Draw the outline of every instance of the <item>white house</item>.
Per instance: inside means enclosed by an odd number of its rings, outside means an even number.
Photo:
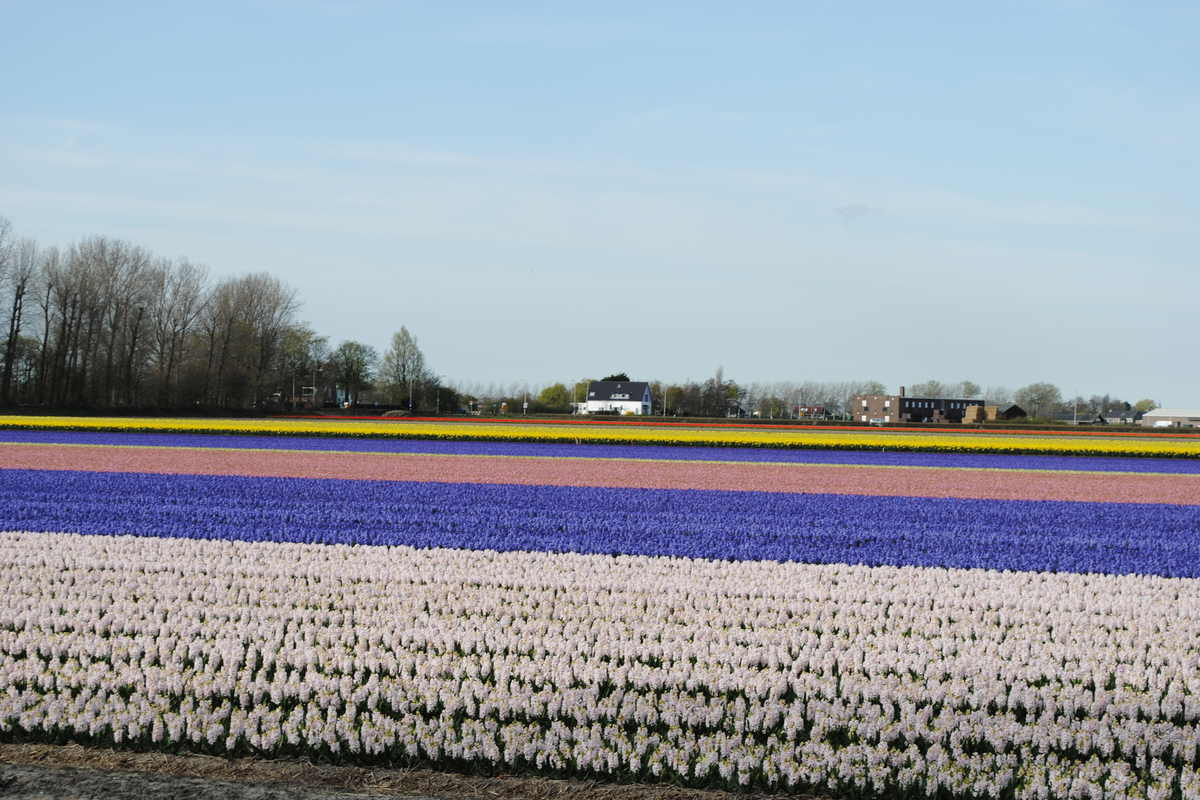
[[[1200,408],[1159,408],[1145,413],[1142,418],[1140,424],[1149,427],[1200,427]]]
[[[651,413],[652,402],[649,384],[645,382],[592,381],[589,385],[585,402],[578,404],[578,414],[595,414],[599,413],[647,415]]]

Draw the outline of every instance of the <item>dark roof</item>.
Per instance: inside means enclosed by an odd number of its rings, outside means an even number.
[[[911,396],[884,396],[888,399],[896,399],[897,397],[902,401],[915,401],[919,402],[939,404],[937,407],[941,407],[940,404],[953,403],[957,403],[980,406],[985,405],[986,401],[982,399],[974,398],[938,398]]]
[[[1019,405],[1013,404],[997,414],[1000,418],[1005,420],[1028,416],[1024,409],[1022,409]]]
[[[634,401],[642,402],[648,387],[648,382],[637,382],[593,381],[588,385],[587,401]]]
[[[978,405],[983,405],[987,403],[984,399],[976,398],[948,397],[931,397],[912,395],[880,394],[864,395],[856,394],[851,396],[851,399],[866,400],[874,399],[891,400],[899,399],[905,401],[933,402],[938,403],[947,402],[966,403]]]

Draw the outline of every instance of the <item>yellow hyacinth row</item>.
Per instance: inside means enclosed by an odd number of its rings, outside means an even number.
[[[838,430],[602,425],[504,422],[399,420],[391,421],[304,419],[214,419],[31,416],[0,416],[0,428],[95,431],[175,432],[356,437],[631,444],[734,446],[784,448],[974,452],[1033,454],[1144,456],[1200,458],[1200,438],[1073,435],[1025,433],[1000,434],[965,431],[960,433],[871,430]]]

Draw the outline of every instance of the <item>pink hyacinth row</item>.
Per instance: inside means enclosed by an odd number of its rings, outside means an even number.
[[[352,459],[335,452],[289,452],[258,450],[209,450],[193,448],[143,448],[7,444],[0,451],[6,468],[310,478],[664,489],[690,489],[951,498],[1200,504],[1200,475],[1038,471],[1035,481],[1027,471],[917,467],[882,467],[797,464],[660,461],[518,457],[356,453]]]

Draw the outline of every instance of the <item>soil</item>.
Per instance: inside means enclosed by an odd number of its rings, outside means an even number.
[[[477,777],[419,769],[376,769],[323,765],[301,761],[142,753],[70,745],[0,744],[0,798],[29,800],[139,800],[156,797],[171,800],[334,800],[405,797],[415,800],[496,800],[555,800],[560,797],[575,800],[782,800],[829,800],[808,795],[739,794],[688,789],[664,785],[621,784],[515,776]]]

